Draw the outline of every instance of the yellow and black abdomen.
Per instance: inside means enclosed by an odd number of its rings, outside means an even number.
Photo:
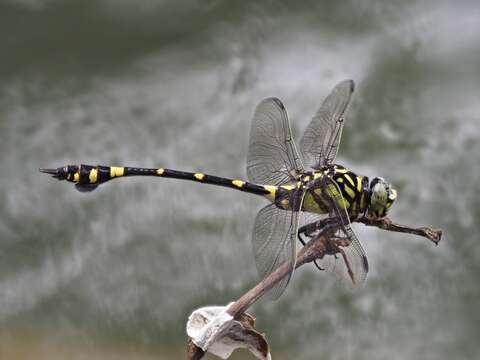
[[[87,192],[96,189],[99,185],[116,178],[134,176],[150,176],[185,180],[231,188],[241,191],[267,197],[272,201],[274,200],[277,186],[262,185],[250,183],[242,180],[225,178],[217,176],[205,174],[200,172],[186,172],[177,170],[162,168],[119,167],[113,166],[95,166],[82,164],[80,165],[69,165],[54,169],[40,169],[40,171],[51,175],[60,180],[65,180],[74,183],[78,191]]]
[[[116,177],[120,177],[125,175],[125,168],[121,167],[82,165],[69,165],[62,168],[57,169],[57,178],[66,180],[75,184],[77,189],[82,192],[87,192],[92,191],[98,187],[99,185]]]

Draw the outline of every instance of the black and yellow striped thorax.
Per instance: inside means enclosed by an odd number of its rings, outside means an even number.
[[[346,209],[351,218],[355,218],[364,213],[367,207],[368,195],[368,177],[360,176],[340,165],[331,165],[315,171],[306,173],[299,178],[297,182],[279,186],[275,198],[275,203],[280,207],[286,209],[291,209],[291,200],[299,188],[304,188],[305,194],[302,206],[302,211],[324,214],[329,212],[331,208],[331,197],[336,198],[338,205]],[[331,180],[326,187],[326,182],[321,179],[327,177]],[[335,196],[340,192],[341,196]]]

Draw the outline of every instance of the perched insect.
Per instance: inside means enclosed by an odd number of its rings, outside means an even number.
[[[358,175],[343,166],[333,163],[336,157],[347,112],[354,89],[354,81],[347,80],[338,84],[324,101],[307,128],[300,142],[300,152],[297,151],[284,105],[278,98],[267,98],[257,106],[252,123],[247,160],[247,171],[249,182],[198,173],[186,172],[162,168],[117,167],[82,165],[70,165],[54,169],[39,169],[58,179],[75,183],[76,188],[81,191],[92,191],[106,181],[125,176],[152,176],[188,180],[227,187],[266,197],[271,203],[260,210],[256,217],[253,234],[253,246],[257,268],[263,279],[284,264],[288,264],[290,274],[270,290],[270,298],[278,298],[284,291],[289,282],[295,268],[297,238],[305,245],[304,236],[310,238],[323,229],[317,229],[318,219],[326,219],[336,226],[331,238],[328,261],[333,260],[333,264],[315,263],[319,269],[338,271],[355,286],[361,286],[368,271],[368,262],[364,251],[349,222],[364,214],[373,218],[380,218],[386,215],[396,198],[396,191],[382,178],[378,177],[369,182],[368,177]],[[345,266],[337,266],[337,254],[341,255]]]

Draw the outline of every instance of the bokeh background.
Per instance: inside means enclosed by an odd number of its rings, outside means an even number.
[[[260,301],[252,310],[271,343],[274,359],[471,359],[479,356],[480,312],[480,254],[476,224],[480,215],[480,109],[478,92],[480,79],[480,8],[477,1],[301,1],[112,1],[3,0],[0,5],[0,359],[184,359],[186,317],[196,307],[230,302],[258,281],[249,239],[255,216],[265,201],[239,192],[180,181],[153,179],[124,179],[109,183],[90,194],[78,193],[70,184],[57,182],[37,172],[38,167],[55,167],[75,163],[175,168],[243,178],[250,122],[255,106],[263,97],[278,96],[286,103],[297,139],[330,89],[341,79],[354,78],[357,86],[338,159],[362,175],[387,177],[398,189],[399,197],[391,216],[401,224],[442,226],[446,234],[438,247],[421,238],[355,226],[370,258],[371,270],[365,289],[351,293],[309,265],[298,271],[284,296],[278,302]],[[254,359],[245,352],[239,352],[234,359]]]

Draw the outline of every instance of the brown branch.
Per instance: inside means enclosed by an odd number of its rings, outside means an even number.
[[[241,315],[252,305],[282,279],[289,274],[290,263],[285,263],[247,292],[229,307],[227,311],[232,317],[237,318]],[[437,245],[441,238],[442,230],[425,227],[413,228],[406,226],[393,223],[389,218],[374,220],[366,217],[362,217],[354,221],[365,224],[367,226],[374,226],[384,230],[397,232],[408,233],[425,237],[433,242]],[[312,239],[302,248],[298,254],[295,268],[318,259],[322,259],[328,252],[327,245],[327,239],[331,232],[329,231],[323,235],[323,231],[318,237]],[[204,351],[197,347],[189,338],[188,347],[188,360],[200,360],[204,355]]]
[[[290,263],[285,263],[255,286],[255,287],[251,289],[230,306],[227,312],[234,318],[246,311],[249,307],[267,292],[276,284],[288,274],[290,270]],[[326,240],[324,236],[311,241],[304,246],[298,254],[295,269],[306,263],[311,262],[316,259],[322,259],[326,252]]]
[[[373,219],[366,217],[362,217],[354,221],[362,223],[367,226],[374,226],[384,230],[396,232],[407,233],[424,237],[431,241],[436,245],[440,242],[442,235],[442,229],[435,229],[428,227],[424,227],[414,228],[407,226],[394,223],[388,218],[377,219]]]

